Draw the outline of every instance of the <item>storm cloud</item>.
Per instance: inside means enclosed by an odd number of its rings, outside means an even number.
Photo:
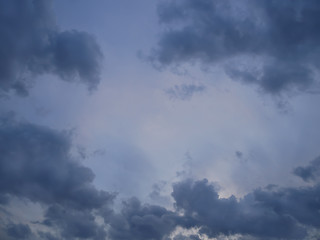
[[[320,95],[302,96],[294,101],[295,113],[282,116],[266,103],[257,103],[262,97],[226,78],[252,86],[279,99],[297,92],[317,92],[319,71],[320,5],[317,0],[259,0],[198,0],[124,1],[78,1],[30,0],[0,0],[0,169],[0,239],[9,240],[23,239],[42,240],[188,240],[212,239],[263,240],[303,240],[320,239],[320,212],[319,157],[307,164],[303,157],[317,156],[319,135],[317,124],[320,118],[316,110]],[[108,54],[112,80],[92,97],[70,84],[52,87],[51,79],[59,78],[63,81],[81,83],[91,90],[98,86],[103,54],[97,42],[104,42],[104,49]],[[143,53],[154,44],[156,33],[162,31],[150,57],[154,65],[174,69],[180,76],[167,74],[142,63],[134,53],[140,48]],[[213,93],[207,78],[220,79],[216,84],[221,91]],[[164,94],[177,102],[165,101]],[[88,33],[92,30],[97,33],[98,39]],[[4,112],[12,112],[16,117],[11,115],[1,116]],[[38,114],[40,108],[50,114]],[[187,66],[186,71],[180,71],[180,66]],[[42,80],[40,87],[31,88]],[[198,66],[206,72],[199,74]],[[30,92],[32,96],[20,99]],[[75,129],[77,134],[65,129]],[[202,94],[200,99],[191,99]]]
[[[47,206],[45,217],[44,225],[58,229],[62,236],[68,239],[78,238],[103,239],[104,231],[95,221],[94,211],[104,209],[108,209],[113,200],[116,195],[103,191],[97,190],[92,183],[94,176],[93,172],[88,168],[83,166],[71,156],[71,142],[70,135],[66,132],[60,132],[48,128],[26,123],[4,121],[0,127],[0,193],[8,198],[1,203],[8,204],[12,197],[16,197],[29,200]],[[12,235],[23,233],[26,228],[21,225],[14,225],[7,231]]]
[[[50,227],[57,228],[60,232],[63,239],[78,239],[76,238],[85,239],[102,240],[106,238],[106,233],[103,225],[98,225],[95,220],[95,215],[91,211],[79,209],[66,208],[59,205],[53,205],[48,208],[45,214],[45,219],[43,222],[43,224]]]
[[[174,184],[172,195],[175,201],[176,208],[184,213],[183,217],[184,219],[184,228],[198,227],[200,233],[205,234],[210,237],[216,237],[222,235],[232,235],[239,234],[243,236],[252,236],[261,239],[304,239],[307,235],[307,229],[313,227],[318,228],[320,223],[319,219],[320,200],[319,202],[320,188],[318,185],[307,188],[296,188],[258,189],[248,194],[241,199],[237,199],[233,196],[226,198],[220,198],[213,185],[209,184],[207,180],[196,181],[188,180]]]
[[[0,192],[3,194],[8,194],[13,196],[24,197],[32,201],[50,204],[57,203],[65,205],[70,205],[76,208],[85,208],[89,209],[101,207],[108,200],[113,197],[105,192],[96,190],[92,183],[94,176],[93,172],[88,168],[83,166],[72,158],[70,154],[71,143],[68,134],[52,130],[48,128],[26,123],[13,123],[9,125],[5,123],[0,128]]]
[[[266,93],[275,94],[280,94],[287,91],[308,91],[318,83],[317,78],[319,71],[319,45],[320,35],[318,29],[320,21],[320,3],[315,0],[305,1],[301,0],[295,1],[285,0],[280,2],[271,0],[254,1],[250,0],[232,1],[210,0],[185,0],[179,1],[172,0],[161,2],[158,7],[159,21],[166,27],[150,59],[165,66],[197,61],[210,66],[224,66],[226,72],[231,78],[242,82],[256,85]]]
[[[100,62],[102,58],[102,53],[94,38],[87,33],[75,30],[65,31],[60,31],[55,22],[51,1],[31,0],[22,1],[16,0],[10,1],[0,0],[0,52],[1,56],[0,65],[0,90],[4,93],[13,90],[20,95],[28,95],[28,89],[33,83],[33,78],[46,74],[54,74],[66,81],[79,81],[87,85],[88,89],[94,89],[99,82]]]
[[[142,204],[137,198],[133,198],[124,202],[121,212],[117,214],[107,215],[105,220],[110,226],[109,235],[110,239],[117,240],[127,239],[138,240],[148,240],[146,239],[160,240],[169,235],[175,228],[179,222],[179,218],[176,213],[168,210],[160,206]]]
[[[309,229],[318,229],[320,225],[320,186],[316,184],[308,187],[296,187],[288,188],[272,187],[257,189],[238,199],[233,196],[226,198],[221,198],[214,186],[205,179],[200,181],[188,180],[181,181],[174,184],[172,193],[174,209],[170,210],[164,207],[156,205],[144,204],[137,198],[131,198],[124,201],[119,211],[111,206],[116,195],[103,191],[97,190],[92,183],[94,175],[90,169],[82,165],[73,158],[70,152],[72,144],[70,134],[23,122],[10,121],[6,119],[0,127],[0,193],[8,198],[2,204],[8,204],[13,196],[45,205],[44,220],[36,223],[50,228],[55,231],[55,236],[48,232],[33,233],[28,225],[20,223],[6,226],[6,232],[12,239],[19,239],[23,236],[35,236],[50,239],[91,239],[100,240],[105,239],[120,240],[125,239],[142,240],[152,239],[156,240],[169,239],[177,227],[184,229],[199,229],[199,234],[211,237],[231,236],[236,235],[254,237],[260,239],[303,239],[307,237]],[[182,234],[173,237],[175,239],[189,239]],[[309,168],[317,168],[317,161],[312,161]],[[198,235],[191,235],[193,239],[198,239]],[[96,217],[101,216],[101,221],[97,222]],[[311,170],[315,176],[319,173]]]
[[[115,240],[124,239],[153,239],[157,240],[166,239],[203,239],[199,237],[222,238],[230,236],[237,236],[241,239],[308,239],[310,235],[310,229],[318,229],[320,225],[320,203],[319,199],[320,193],[320,186],[301,187],[283,188],[275,186],[256,189],[239,199],[234,196],[226,198],[221,198],[214,186],[205,179],[197,181],[190,179],[174,183],[172,193],[174,210],[169,210],[160,206],[143,204],[136,197],[123,202],[122,210],[118,213],[110,212],[105,216],[105,223],[109,226],[108,237]],[[172,234],[177,227],[184,229],[198,229],[198,234],[185,235],[181,234],[173,236]]]

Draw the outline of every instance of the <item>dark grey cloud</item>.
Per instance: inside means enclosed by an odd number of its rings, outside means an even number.
[[[200,228],[200,233],[208,235],[210,237],[216,237],[220,235],[231,235],[238,234],[252,236],[261,239],[271,238],[276,239],[304,239],[307,235],[306,228],[311,227],[318,228],[320,223],[319,219],[320,200],[319,202],[320,191],[320,187],[316,186],[308,188],[260,189],[251,192],[243,198],[237,199],[233,196],[226,198],[220,198],[213,186],[209,184],[207,180],[195,181],[188,180],[174,185],[172,196],[174,197],[176,207],[184,213],[184,223],[186,228],[195,227]]]
[[[71,141],[69,133],[56,131],[49,128],[21,122],[16,122],[11,118],[5,118],[0,124],[0,194],[7,199],[2,204],[9,203],[12,196],[40,203],[45,209],[44,220],[32,223],[48,227],[54,231],[54,235],[47,232],[32,233],[29,226],[24,224],[6,224],[5,233],[13,239],[23,239],[22,235],[43,239],[103,239],[120,240],[129,239],[138,240],[149,239],[160,240],[167,239],[178,226],[186,229],[199,228],[199,234],[204,234],[210,237],[228,236],[237,234],[260,239],[306,239],[309,228],[320,229],[320,186],[315,181],[312,186],[304,187],[279,188],[275,186],[256,190],[239,199],[232,196],[228,198],[221,198],[214,186],[206,180],[199,181],[187,180],[174,184],[172,195],[175,209],[171,210],[157,205],[142,204],[137,198],[132,198],[125,201],[119,212],[111,206],[115,194],[97,190],[92,183],[94,176],[91,170],[78,162],[70,155]],[[309,175],[301,175],[308,179],[316,178],[318,174],[318,158],[308,166]],[[177,235],[177,239],[189,239],[185,236]],[[97,216],[101,216],[104,221],[96,221]],[[192,238],[197,239],[195,234]]]
[[[65,208],[59,205],[54,205],[49,207],[45,214],[45,219],[43,223],[48,226],[53,227],[57,227],[60,232],[63,239],[84,239],[101,240],[106,239],[106,232],[103,225],[98,225],[95,220],[95,217],[91,211],[87,210],[80,210],[69,208]]]
[[[318,28],[320,21],[320,3],[316,0],[305,1],[301,0],[294,1],[288,0],[281,1],[269,0],[256,1],[252,0],[229,1],[215,0],[185,0],[180,1],[172,0],[159,3],[158,12],[160,22],[167,27],[160,39],[157,47],[150,58],[164,66],[186,62],[197,61],[210,65],[226,64],[225,69],[228,75],[245,83],[257,84],[265,93],[278,94],[284,91],[290,90],[305,91],[314,86],[317,81],[317,75],[319,71],[319,44],[320,36]]]
[[[120,213],[116,214],[106,215],[105,221],[109,224],[110,228],[108,234],[109,238],[113,240],[123,240],[127,239],[138,240],[161,240],[168,235],[174,230],[177,225],[179,217],[175,213],[164,208],[159,206],[151,205],[143,205],[137,198],[133,198],[128,200],[123,203],[123,207]]]
[[[45,232],[39,231],[38,234],[40,238],[40,239],[47,240],[60,240],[59,238],[48,232]]]
[[[307,166],[303,167],[301,166],[294,169],[294,174],[300,177],[305,181],[307,182],[314,181],[318,179],[320,174],[320,157],[319,157],[315,159]]]
[[[68,31],[60,31],[56,25],[51,4],[52,1],[30,0],[23,1],[15,0],[10,1],[0,0],[0,7],[0,90],[3,92],[15,91],[21,95],[28,95],[28,87],[32,86],[32,78],[45,74],[54,74],[66,81],[79,81],[86,84],[89,89],[94,89],[99,82],[99,67],[102,56],[101,50],[92,36],[87,33],[74,30]]]
[[[30,237],[32,236],[32,232],[29,226],[25,224],[9,224],[6,229],[7,235],[12,238],[15,239],[31,239]]]
[[[169,97],[169,98],[173,99],[186,100],[190,100],[193,96],[194,94],[203,92],[204,90],[205,92],[206,87],[202,85],[188,84],[184,84],[180,85],[176,85],[173,87],[166,89],[165,92]]]
[[[312,187],[300,188],[288,188],[270,191],[265,191],[260,189],[253,192],[256,201],[264,207],[270,209],[277,214],[283,216],[289,216],[294,219],[301,224],[306,226],[310,226],[314,227],[318,229],[320,226],[320,213],[319,215],[320,203],[319,197],[320,195],[320,185],[316,185]]]
[[[39,238],[43,240],[60,240],[59,238],[48,232],[44,232],[40,231],[38,233]]]
[[[142,204],[138,199],[134,198],[125,201],[120,213],[109,212],[105,216],[105,222],[108,226],[108,237],[113,240],[126,239],[154,239],[158,240],[169,239],[170,234],[179,226],[185,229],[189,229],[194,228],[199,229],[199,235],[186,236],[182,234],[177,235],[174,239],[200,239],[200,235],[206,235],[212,238],[237,235],[241,236],[245,239],[308,239],[308,229],[318,229],[320,224],[319,217],[320,201],[319,203],[320,187],[316,185],[312,187],[298,188],[285,188],[269,187],[262,189],[257,189],[238,200],[233,196],[226,198],[220,198],[213,185],[209,184],[207,180],[197,181],[187,180],[174,184],[172,195],[174,201],[175,211],[171,211],[159,206]]]
[[[83,166],[70,155],[71,143],[70,134],[53,130],[49,128],[26,123],[12,122],[4,121],[0,126],[0,194],[7,197],[3,204],[10,202],[11,197],[17,197],[23,199],[27,199],[39,203],[48,208],[45,214],[45,221],[42,223],[59,231],[64,239],[72,239],[76,238],[87,239],[104,239],[105,233],[103,229],[95,220],[95,211],[108,209],[113,200],[116,195],[103,191],[97,190],[92,183],[94,176],[93,172],[88,168]],[[12,229],[19,233],[19,224]]]
[[[169,210],[161,206],[144,204],[134,197],[124,202],[119,213],[109,207],[115,195],[102,191],[98,191],[92,184],[93,176],[92,171],[74,160],[70,155],[71,140],[67,133],[55,131],[51,129],[30,124],[4,121],[0,128],[0,193],[27,199],[47,205],[43,221],[39,223],[55,230],[57,236],[43,232],[37,233],[39,237],[45,239],[78,239],[107,239],[118,240],[131,239],[136,240],[151,239],[158,240],[167,239],[177,226],[188,229],[193,228],[200,228],[199,233],[212,237],[227,236],[236,234],[255,237],[259,239],[304,239],[307,235],[307,228],[320,228],[320,185],[301,188],[279,188],[275,187],[255,190],[239,200],[232,196],[228,198],[220,198],[214,186],[209,184],[207,180],[197,181],[187,180],[174,184],[172,195],[174,201],[175,211]],[[8,225],[6,232],[14,239],[22,239],[22,235],[33,234],[27,224]],[[97,224],[96,215],[103,216],[104,223]],[[182,235],[177,235],[177,239],[185,239]],[[193,239],[199,238],[194,234]]]
[[[170,233],[179,226],[185,229],[199,229],[199,235],[186,236],[182,234],[177,235],[174,239],[200,239],[200,235],[205,235],[212,238],[223,238],[223,236],[229,236],[238,235],[246,239],[308,239],[308,231],[311,229],[319,229],[320,225],[320,203],[319,199],[320,195],[320,185],[315,185],[310,187],[284,188],[280,188],[276,186],[257,189],[238,199],[233,196],[226,198],[221,198],[214,186],[205,179],[200,181],[194,181],[190,179],[173,184],[172,196],[174,201],[175,211],[171,211],[159,206],[141,204],[139,200],[135,198],[126,201],[120,213],[109,212],[105,217],[105,221],[109,226],[108,237],[115,240],[122,239],[169,239]]]
[[[57,203],[65,205],[71,205],[76,208],[88,209],[99,208],[114,197],[105,191],[98,191],[92,184],[94,177],[93,172],[88,168],[81,165],[70,156],[71,141],[68,133],[58,132],[48,128],[26,123],[14,123],[0,125],[0,193],[26,198],[36,202],[50,204]]]

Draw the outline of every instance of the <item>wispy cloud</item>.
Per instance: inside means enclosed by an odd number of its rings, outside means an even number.
[[[169,97],[171,99],[186,100],[190,100],[194,95],[202,92],[205,91],[206,87],[203,85],[187,84],[184,84],[180,85],[176,85],[173,87],[166,89],[165,88],[165,92]]]

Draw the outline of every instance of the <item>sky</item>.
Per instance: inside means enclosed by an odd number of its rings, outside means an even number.
[[[0,239],[9,240],[83,240],[278,240],[289,239],[320,240],[320,136],[318,104],[320,100],[320,46],[320,2],[316,0],[236,0],[116,0],[0,0]]]

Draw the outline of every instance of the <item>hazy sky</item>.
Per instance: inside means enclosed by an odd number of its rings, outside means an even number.
[[[239,240],[320,239],[320,190],[319,179],[320,167],[319,148],[320,136],[318,103],[320,99],[319,71],[320,67],[320,2],[316,0],[156,0],[120,0],[0,0],[0,238],[7,240],[24,239],[167,240],[232,239]]]

